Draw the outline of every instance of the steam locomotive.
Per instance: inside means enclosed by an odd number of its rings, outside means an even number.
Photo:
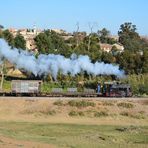
[[[84,88],[83,91],[78,91],[78,88],[67,88],[67,90],[66,91],[61,88],[52,88],[51,92],[47,92],[47,93],[41,91],[41,89],[42,81],[32,80],[12,80],[11,85],[11,92],[0,92],[0,95],[20,96],[40,96],[59,97],[128,97],[132,96],[132,93],[131,88],[129,84],[123,84],[115,82],[104,82],[104,84],[98,83],[96,89],[88,88]]]

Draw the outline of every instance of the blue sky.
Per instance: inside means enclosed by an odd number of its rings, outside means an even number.
[[[81,31],[86,30],[84,31],[89,31],[88,23],[95,24],[94,31],[105,27],[110,30],[112,34],[116,34],[119,29],[120,25],[125,22],[131,22],[137,26],[139,34],[148,35],[148,0],[0,0],[0,23],[6,28],[12,27],[17,28],[22,28],[26,27],[31,29],[35,23],[38,28],[59,28],[64,29],[71,32],[76,30],[76,23],[79,22]]]

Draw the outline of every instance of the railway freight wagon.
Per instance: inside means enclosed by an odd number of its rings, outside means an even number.
[[[15,96],[23,95],[36,96],[41,93],[41,82],[43,81],[38,81],[34,80],[36,81],[32,80],[33,81],[27,80],[12,80],[11,85],[11,89],[12,89],[11,91],[12,95],[17,95]]]

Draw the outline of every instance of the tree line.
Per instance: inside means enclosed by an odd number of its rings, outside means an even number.
[[[66,40],[64,40],[63,36],[51,30],[46,30],[43,32],[37,35],[34,39],[35,42],[38,50],[38,54],[60,54],[66,57],[69,57],[74,53],[78,55],[82,54],[83,55],[87,55],[91,58],[92,62],[100,61],[101,62],[102,61],[106,63],[119,64],[121,69],[125,70],[126,74],[137,74],[148,73],[148,41],[140,37],[140,36],[137,31],[136,25],[131,24],[133,23],[126,22],[120,26],[120,28],[118,32],[119,39],[115,40],[114,38],[110,37],[110,31],[105,28],[96,32],[90,31],[92,32],[88,34],[88,36],[86,32],[77,32],[79,31],[74,32],[72,37]],[[2,24],[0,27],[0,37],[4,38],[9,44],[10,46],[23,49],[26,49],[26,42],[23,36],[18,32],[16,36],[14,37],[9,31],[8,29],[4,30]],[[124,52],[119,52],[117,48],[113,46],[111,51],[109,52],[105,52],[101,50],[99,42],[100,43],[105,43],[113,45],[115,43],[119,43],[123,45],[125,49],[124,48]]]

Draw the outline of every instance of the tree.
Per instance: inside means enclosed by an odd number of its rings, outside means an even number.
[[[66,57],[69,57],[71,54],[71,49],[64,41],[64,40],[60,35],[53,31],[49,32],[48,31],[50,38],[51,36],[53,47],[54,45],[55,53],[56,54],[60,54]]]
[[[126,51],[117,57],[117,62],[119,62],[120,66],[121,69],[125,70],[126,74],[134,74],[135,72],[135,65],[134,54],[130,53],[130,51],[126,50],[128,51]]]
[[[2,60],[0,64],[0,68],[1,78],[0,87],[0,91],[3,91],[3,85],[5,77],[6,70],[5,65],[6,60],[4,58],[0,59]]]
[[[2,38],[2,29],[4,28],[1,24],[0,26],[0,38]]]
[[[40,34],[36,36],[35,40],[38,50],[39,48],[39,53],[50,54],[48,53],[60,54],[65,56],[68,57],[71,55],[71,50],[69,46],[65,43],[63,38],[60,35],[53,31],[47,30],[45,32],[41,33]]]
[[[101,29],[103,30],[98,30],[98,35],[100,39],[101,43],[107,43],[108,38],[110,34],[110,31],[105,28]]]
[[[103,61],[106,63],[115,63],[116,61],[116,60],[111,53],[105,52],[103,52],[101,58],[102,58],[102,62]]]
[[[141,39],[139,35],[136,31],[137,30],[136,25],[132,25],[132,23],[128,22],[126,23],[125,23],[120,26],[120,30],[118,32],[119,38],[119,42],[124,46],[126,50],[135,51],[143,50],[142,49]]]
[[[130,51],[127,50],[125,51],[124,52],[120,54],[120,52],[116,57],[117,63],[121,64],[120,65],[120,68],[125,70],[126,74],[139,74],[143,73],[143,61],[146,61],[143,59],[145,59],[141,54],[137,52],[135,53],[130,52]]]
[[[80,26],[79,28],[79,23],[78,21],[76,25],[77,27],[77,31],[76,29],[75,37],[77,42],[76,47],[78,47],[79,43],[79,30]]]
[[[0,30],[4,28],[4,26],[0,25]]]
[[[54,48],[52,44],[52,41],[50,36],[49,36],[44,32],[45,33],[41,33],[35,37],[35,41],[38,49],[39,50],[39,54],[40,53],[46,54],[44,53],[48,54],[50,51],[51,50]]]
[[[1,29],[0,32],[0,38],[4,37],[3,36]]]
[[[26,48],[26,41],[22,35],[21,34],[17,34],[15,38],[14,39],[14,47],[18,48],[23,49],[25,50]]]
[[[148,50],[144,50],[144,52],[142,58],[143,63],[142,68],[142,72],[144,73],[148,73]]]
[[[96,33],[92,33],[91,36],[91,41],[90,46],[89,55],[93,62],[100,61],[101,61],[101,55],[102,53],[100,49],[99,40],[98,35]]]
[[[88,52],[90,50],[91,38],[93,31],[94,25],[92,23],[92,26],[89,22],[90,35],[89,33],[88,40]]]
[[[10,30],[4,30],[2,33],[3,38],[7,41],[10,46],[13,46],[13,35],[8,31]]]
[[[98,30],[98,34],[100,37],[104,37],[105,38],[109,36],[110,35],[110,31],[105,28],[101,29],[103,30]]]
[[[1,73],[1,77],[0,90],[1,92],[3,90],[3,86],[4,78],[4,64],[3,62],[0,66],[2,67],[0,69]]]
[[[98,30],[98,32],[97,32],[101,43],[104,43],[113,44],[117,42],[115,39],[110,37],[110,31],[105,28],[101,29],[103,30]]]

